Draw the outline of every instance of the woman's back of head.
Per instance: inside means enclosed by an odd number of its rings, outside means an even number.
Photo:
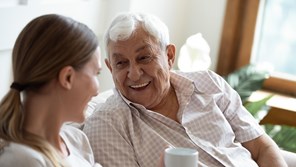
[[[11,141],[28,145],[37,150],[44,153],[56,166],[58,166],[56,160],[54,150],[46,141],[34,135],[29,134],[22,129],[25,113],[24,114],[21,98],[21,91],[36,91],[44,85],[57,78],[61,69],[66,66],[71,66],[76,70],[78,70],[84,66],[92,57],[98,46],[97,37],[87,26],[72,19],[64,16],[53,14],[48,14],[36,18],[29,22],[21,32],[16,40],[13,50],[12,57],[13,77],[14,81],[9,91],[1,101],[0,108],[0,138],[1,138],[7,141]]]
[[[28,86],[26,88],[35,88],[43,84],[56,77],[58,73],[64,66],[69,65],[73,66],[77,70],[88,61],[98,45],[96,37],[90,29],[83,24],[77,22],[70,18],[59,15],[52,14],[50,15],[45,15],[32,20],[22,31],[16,41],[13,51],[13,69],[14,81],[19,84]]]

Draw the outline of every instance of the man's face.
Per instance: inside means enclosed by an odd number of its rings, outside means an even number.
[[[108,48],[109,58],[106,63],[112,74],[116,88],[128,99],[133,102],[141,104],[147,108],[152,109],[158,105],[167,94],[170,87],[170,76],[169,71],[173,65],[175,53],[175,47],[172,45],[168,45],[165,49],[161,48],[157,41],[142,29],[138,29],[130,39],[123,41],[116,41],[118,42],[109,41]]]

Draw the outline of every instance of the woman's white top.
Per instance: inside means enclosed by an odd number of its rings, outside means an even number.
[[[88,140],[85,134],[81,130],[76,128],[69,125],[64,125],[61,130],[60,135],[64,141],[69,151],[69,155],[65,159],[67,167],[102,167],[99,164],[94,162],[93,153]],[[25,145],[11,142],[6,146],[0,150],[0,167],[51,167],[53,166],[46,156],[41,153]]]

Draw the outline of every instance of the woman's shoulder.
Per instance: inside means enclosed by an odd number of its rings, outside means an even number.
[[[61,129],[61,130],[60,134],[63,139],[64,141],[65,139],[66,144],[70,145],[76,148],[76,149],[80,149],[85,151],[85,150],[89,151],[90,147],[89,145],[89,141],[86,135],[82,130],[67,124],[64,124]]]
[[[70,154],[66,159],[66,160],[70,165],[71,166],[92,166],[95,164],[94,161],[93,153],[89,143],[88,139],[84,133],[79,129],[70,125],[65,124],[62,128],[60,134],[63,139],[65,142],[69,150]]]
[[[65,138],[66,138],[71,141],[72,141],[71,143],[75,141],[75,143],[78,142],[78,143],[84,141],[82,140],[86,140],[87,138],[83,131],[80,129],[76,127],[69,124],[64,124],[61,129],[60,135]]]
[[[50,161],[41,153],[33,149],[28,146],[22,144],[11,142],[8,143],[8,144],[1,149],[0,156],[0,166],[11,167],[21,166],[28,167],[35,167],[50,166]]]

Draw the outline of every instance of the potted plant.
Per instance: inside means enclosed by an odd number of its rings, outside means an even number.
[[[258,101],[252,102],[248,101],[248,99],[254,91],[261,89],[265,80],[269,77],[269,73],[267,71],[261,70],[256,66],[252,64],[243,67],[224,77],[224,78],[229,84],[232,87],[237,91],[241,98],[243,104],[246,108],[259,122],[260,120],[260,112],[268,113],[268,107],[266,107],[266,102],[273,96],[271,95]],[[287,126],[277,125],[272,125],[266,124],[268,125],[262,125],[268,135],[277,143],[279,147],[287,151],[296,152],[296,142],[295,144],[296,137],[296,128]]]

